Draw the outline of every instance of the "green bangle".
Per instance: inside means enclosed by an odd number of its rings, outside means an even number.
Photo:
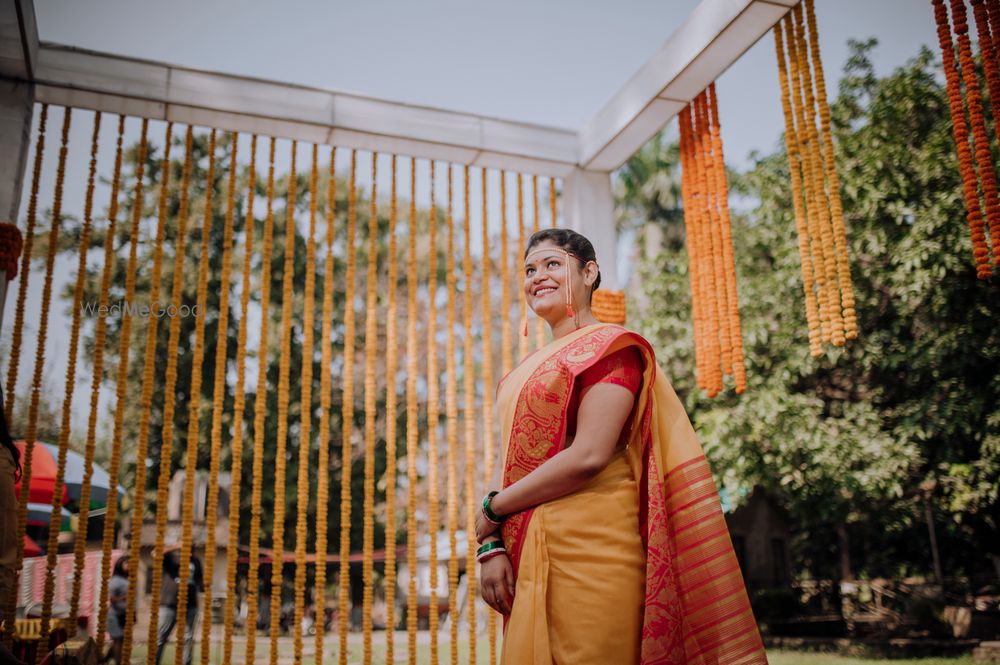
[[[478,548],[477,553],[477,557],[491,551],[504,548],[504,544],[502,540],[496,540],[485,543]]]
[[[500,492],[496,491],[490,491],[484,498],[482,504],[482,509],[485,516],[488,520],[496,524],[499,524],[503,522],[503,518],[494,513],[490,506],[491,500]]]

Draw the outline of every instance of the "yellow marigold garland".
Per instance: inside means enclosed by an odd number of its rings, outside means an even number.
[[[593,292],[591,306],[592,312],[599,321],[620,325],[624,325],[626,321],[625,294],[621,291],[612,291],[604,289],[599,289]]]
[[[29,419],[26,437],[26,447],[22,467],[22,488],[30,488],[30,473],[37,432],[37,423],[42,373],[44,367],[45,345],[48,329],[48,312],[51,296],[53,277],[54,261],[62,217],[62,201],[71,114],[72,109],[65,107],[50,231],[46,262],[46,273],[43,287],[42,310],[29,408]],[[50,541],[42,619],[42,630],[43,638],[39,643],[37,660],[41,661],[47,650],[53,584],[49,572],[55,565],[56,543],[51,534],[53,530],[50,522]],[[19,553],[16,570],[20,571],[23,559],[23,539],[29,491],[20,491],[19,527],[17,540]],[[55,517],[61,518],[62,477],[65,469],[65,450],[59,456],[62,461],[58,469],[53,499]],[[71,361],[71,369],[75,374],[75,356]],[[55,533],[57,538],[59,521],[56,521]],[[72,392],[72,383],[67,389]]]
[[[306,278],[304,298],[303,339],[301,358],[300,434],[298,450],[295,565],[293,656],[295,663],[301,663],[303,646],[302,635],[302,624],[305,607],[305,592],[307,572],[306,560],[307,552],[307,518],[310,490],[309,478],[312,418],[312,399],[315,283],[316,263],[315,256],[318,168],[318,146],[313,144],[311,154],[311,165],[309,183],[309,234],[306,246]],[[317,558],[317,567],[321,564]]]
[[[528,354],[527,319],[527,301],[523,286],[523,272],[520,267],[522,263],[525,252],[526,241],[524,213],[523,178],[523,174],[517,173],[518,245],[516,260],[518,278],[515,283],[515,288],[517,289],[521,324],[518,333],[518,360],[524,359]]]
[[[109,470],[109,479],[115,484],[118,480],[121,458],[121,453],[131,339],[132,317],[126,310],[123,314],[119,335],[118,366],[116,385],[116,402]],[[148,120],[142,119],[138,157],[136,163],[136,183],[134,188],[128,265],[126,273],[126,302],[132,302],[135,296],[137,256],[139,229],[143,208],[143,178],[148,146],[147,140]],[[111,574],[111,558],[117,511],[117,501],[109,501],[105,516],[102,543],[102,569],[101,608],[107,608],[108,584]],[[154,270],[151,285],[151,296],[155,293],[158,299],[160,284],[159,273],[165,224],[159,223],[154,248]],[[131,652],[133,617],[127,616],[123,642],[122,660],[127,663]],[[160,216],[164,220],[169,169],[161,168]],[[136,603],[136,597],[137,567],[132,566],[129,571],[128,603]],[[138,465],[136,473],[136,496],[140,496],[139,487],[145,488],[145,465]],[[146,391],[145,374],[152,372],[151,358],[155,357],[155,349],[146,349],[147,367],[144,371],[143,396]],[[169,165],[169,150],[172,125],[168,123],[163,165]],[[138,551],[139,545],[138,539],[132,537],[131,548]],[[143,447],[137,453],[138,459],[143,459],[147,450]],[[106,612],[101,612],[106,623]]]
[[[446,218],[447,232],[446,279],[448,296],[446,315],[446,432],[448,444],[447,460],[448,468],[447,491],[447,503],[449,542],[449,617],[457,617],[459,613],[457,536],[458,520],[458,469],[457,465],[458,439],[458,411],[456,345],[454,333],[456,315],[457,287],[454,240],[453,193],[452,164],[448,164],[448,198]],[[458,665],[458,621],[449,620],[451,665]]]
[[[23,337],[23,325],[25,304],[28,284],[30,280],[30,263],[32,256],[37,216],[37,205],[44,151],[48,111],[48,104],[44,102],[41,106],[38,128],[34,150],[33,170],[26,219],[26,227],[21,256],[20,276],[11,347],[8,364],[8,373],[4,393],[5,401],[4,406],[6,422],[10,423],[12,418],[16,384],[20,361],[20,354]],[[10,599],[10,615],[5,614],[5,626],[13,626],[13,611],[16,604],[16,592],[14,597]],[[7,638],[12,637],[12,632],[8,632]],[[1,601],[7,604],[7,598]]]
[[[213,382],[213,405],[211,426],[209,484],[206,510],[205,529],[206,534],[203,576],[207,582],[208,598],[210,598],[215,566],[216,544],[215,532],[217,523],[220,457],[227,357],[229,313],[229,292],[231,273],[231,249],[233,242],[233,219],[235,204],[235,189],[236,185],[238,134],[232,131],[229,136],[230,144],[230,159],[227,188],[227,200],[223,234],[223,250],[219,292],[217,335],[215,351],[215,364]],[[208,665],[210,653],[211,620],[202,620],[200,655],[202,665]],[[208,180],[208,191],[212,191],[212,180]],[[226,596],[232,595],[228,586]],[[206,199],[206,208],[210,208]],[[207,219],[211,212],[206,212]]]
[[[428,425],[428,457],[429,461],[427,478],[428,490],[428,532],[430,536],[429,566],[432,606],[429,615],[430,649],[431,662],[437,664],[439,659],[439,649],[438,630],[439,626],[437,589],[438,585],[438,560],[437,537],[440,522],[439,507],[439,489],[437,428],[440,419],[438,350],[436,341],[438,313],[436,299],[438,280],[436,195],[435,186],[435,162],[430,160],[430,202],[428,224],[429,255],[428,260],[428,292],[427,363],[428,393],[427,403]],[[411,187],[411,218],[416,229],[415,187]]]
[[[245,402],[245,370],[249,299],[250,293],[254,234],[255,234],[253,209],[256,184],[256,162],[257,134],[251,136],[250,159],[247,173],[248,187],[244,228],[244,253],[236,363],[237,377],[234,393],[233,430],[231,445],[231,490],[229,502],[229,535],[227,552],[237,553],[239,544],[239,527],[242,515],[241,496],[243,441],[243,429]],[[232,655],[233,617],[235,606],[237,580],[236,579],[238,556],[227,556],[227,594],[224,609],[223,663],[231,663]],[[232,170],[237,168],[235,136],[233,144]]]
[[[485,461],[482,482],[486,487],[492,478],[494,460],[493,435],[493,402],[490,389],[494,386],[492,328],[493,318],[491,296],[491,265],[488,218],[487,169],[481,170],[482,180],[482,289],[481,302],[483,359],[482,364],[484,395],[482,404],[483,426],[483,444]],[[502,337],[503,357],[510,363],[509,298],[509,277],[502,280],[503,303],[507,304],[502,314]],[[505,203],[503,201],[505,194],[504,175],[501,171],[501,204],[503,212],[501,224],[502,230],[501,257],[503,266],[506,267]],[[496,634],[496,613],[488,609],[488,626],[489,646],[495,646]],[[491,649],[491,665],[495,660],[495,649]],[[469,604],[474,607],[474,594]],[[472,500],[473,494],[469,494],[468,500]],[[474,620],[474,614],[470,614],[470,620]]]
[[[118,218],[125,115],[119,115],[115,157],[108,217],[108,226],[105,232],[104,249],[104,265],[101,282],[100,306],[106,306],[109,300],[111,279],[116,257],[114,246]],[[104,349],[106,342],[107,318],[99,317],[96,324],[92,373],[90,412],[88,417],[87,456],[90,461],[85,470],[85,486],[88,496],[88,500],[80,505],[89,507],[89,497],[98,410],[104,365]],[[104,570],[102,559],[101,582],[99,597],[96,638],[99,650],[103,648],[107,619],[108,573]],[[113,515],[112,508],[117,509],[117,468],[110,477],[107,511]],[[77,538],[80,542],[74,552],[78,562],[84,557],[86,541],[78,529]],[[75,576],[73,596],[78,600],[70,605],[77,607],[77,612],[71,611],[74,616],[78,611],[79,588],[80,584]],[[106,544],[106,555],[109,565],[111,544],[109,539]],[[127,368],[127,351],[119,356],[126,359],[120,362]],[[87,528],[85,520],[81,520],[81,529],[84,536]],[[106,518],[106,525],[115,523],[113,519]],[[125,331],[124,312],[121,329]],[[132,278],[134,291],[134,272]]]
[[[813,151],[810,142],[810,134],[806,126],[802,80],[792,13],[791,12],[782,20],[792,83],[792,103],[802,165],[802,181],[804,188],[806,207],[806,218],[809,228],[810,250],[817,296],[821,341],[828,344],[831,339],[828,288],[826,283],[825,264],[818,209],[821,205],[815,187],[812,162]]]
[[[827,300],[829,327],[829,338],[825,340],[836,346],[843,346],[845,342],[844,328],[837,271],[837,255],[824,178],[824,159],[815,117],[815,103],[801,5],[792,9],[794,20],[797,49],[798,65],[805,97],[805,130],[808,134],[807,147],[812,151],[810,162],[820,232],[819,239],[821,243]]]
[[[556,181],[555,177],[549,177],[549,196],[550,210],[551,228],[557,228],[557,200]]]
[[[505,170],[500,170],[501,210],[500,230],[501,304],[501,368],[504,375],[509,371],[513,364],[510,312],[511,308],[511,289],[515,286],[511,283],[510,272],[510,253],[507,216],[507,176]],[[491,383],[485,383],[485,394],[489,397]],[[486,476],[486,483],[490,481],[490,475]],[[484,233],[484,248],[488,245],[485,240]],[[484,349],[490,348],[484,345]]]
[[[357,151],[352,149],[348,201],[348,220],[346,250],[347,264],[345,294],[345,316],[344,359],[342,401],[341,506],[338,597],[339,609],[339,665],[347,665],[348,650],[350,525],[351,511],[352,443],[354,406],[355,318],[356,229],[357,219],[356,162]]]
[[[819,46],[818,31],[813,0],[805,0],[805,6],[814,79],[816,86],[816,96],[820,119],[820,130],[824,148],[824,162],[829,191],[830,211],[837,254],[836,259],[838,281],[841,293],[845,337],[848,341],[857,337],[856,306],[848,258],[849,254],[840,191],[840,183],[837,169],[831,129],[831,115],[827,97],[825,78]]]
[[[396,489],[397,477],[396,470],[397,396],[395,379],[398,366],[397,311],[396,289],[398,278],[397,256],[398,252],[397,229],[398,216],[397,201],[397,157],[393,154],[391,158],[391,176],[388,273],[388,300],[386,316],[386,380],[386,520],[384,530],[385,556],[384,568],[386,615],[386,662],[390,663],[394,661],[395,593],[396,575]]]
[[[203,377],[202,367],[204,359],[204,316],[199,314],[196,318],[191,380],[190,384],[186,458],[182,521],[182,537],[181,541],[176,634],[175,665],[182,665],[188,594],[188,583],[193,542],[194,495],[198,460],[201,396]],[[209,163],[206,175],[206,183],[198,276],[197,297],[198,312],[204,313],[207,309],[207,290],[209,263],[209,240],[213,217],[215,158],[217,130],[211,129],[209,143]],[[211,544],[206,531],[206,549]]]
[[[716,396],[722,387],[721,364],[721,351],[718,316],[720,311],[718,300],[719,288],[714,267],[714,258],[717,248],[713,234],[710,208],[711,196],[708,188],[707,167],[708,158],[706,117],[704,113],[702,95],[697,96],[693,105],[694,139],[696,144],[694,173],[700,195],[698,199],[701,211],[700,222],[701,272],[703,277],[701,284],[707,321],[706,331],[707,391],[710,397]]]
[[[464,398],[465,460],[465,516],[467,547],[466,566],[467,592],[468,650],[470,662],[476,662],[476,612],[475,503],[475,465],[476,443],[475,384],[473,350],[473,315],[472,282],[473,267],[471,254],[470,167],[465,164],[464,171],[465,210],[463,225],[465,242],[463,259],[464,277],[464,302],[463,311],[464,327],[463,376]]]
[[[262,311],[261,316],[257,364],[258,368],[254,409],[254,451],[252,467],[251,519],[249,541],[249,561],[247,595],[246,650],[245,661],[252,664],[255,660],[256,640],[256,618],[258,614],[258,595],[261,582],[259,574],[259,550],[264,448],[266,443],[265,420],[266,416],[267,384],[271,280],[273,241],[273,209],[274,189],[275,139],[271,136],[269,144],[269,160],[266,191],[266,213],[262,238],[260,297]]]
[[[95,330],[90,401],[85,449],[84,474],[82,481],[77,531],[74,542],[74,575],[70,606],[70,618],[75,622],[78,612],[82,586],[93,472],[93,461],[96,443],[96,430],[104,363],[104,349],[106,342],[107,318],[103,316],[97,318]],[[108,303],[112,272],[115,265],[114,239],[117,228],[118,200],[125,115],[119,115],[114,169],[107,227],[104,242],[104,262],[101,279],[99,307],[106,307]],[[85,218],[92,214],[93,175],[88,178],[88,195]],[[108,503],[117,501],[117,479],[108,488]],[[104,614],[106,619],[105,605],[98,605],[98,615]],[[92,164],[96,173],[96,155],[92,155]]]
[[[77,355],[78,355],[83,293],[87,271],[87,254],[90,248],[92,225],[92,215],[94,180],[96,170],[101,114],[96,111],[94,119],[83,224],[79,241],[77,275],[74,291],[74,299],[65,387],[60,426],[57,461],[57,471],[53,489],[52,509],[49,524],[46,569],[43,597],[41,628],[42,637],[39,643],[39,658],[43,657],[48,648],[48,639],[55,586],[55,572],[58,550],[58,536],[62,519],[62,501],[66,463],[68,452],[73,397],[75,392]],[[65,157],[61,151],[60,164]]]
[[[371,640],[372,622],[371,615],[373,584],[374,493],[376,418],[376,366],[378,352],[377,305],[378,232],[377,211],[377,172],[378,154],[373,152],[368,236],[366,317],[365,324],[365,450],[364,475],[363,559],[362,563],[363,587],[362,629],[363,633],[363,663],[371,662]]]
[[[537,233],[540,229],[540,205],[538,185],[538,176],[533,174],[532,179],[533,213],[534,213],[533,224],[533,233]],[[535,346],[536,350],[545,345],[545,335],[544,322],[541,317],[536,316],[535,329]]]
[[[704,379],[705,373],[704,364],[702,318],[700,291],[699,270],[700,262],[697,229],[697,207],[695,197],[695,184],[693,176],[694,164],[692,137],[693,133],[690,104],[681,109],[678,118],[680,137],[680,154],[682,169],[681,187],[684,211],[685,240],[688,256],[688,270],[691,293],[693,338],[695,355],[696,381],[699,388],[705,389]]]
[[[297,140],[291,142],[291,161],[287,187],[285,231],[283,241],[283,284],[278,394],[278,415],[275,460],[275,473],[272,540],[274,555],[272,561],[271,580],[270,617],[275,618],[280,616],[283,575],[283,557],[285,549],[284,529],[286,489],[286,460],[288,421],[290,355],[293,298],[295,241],[296,233],[295,216],[297,173],[296,167],[297,151]],[[278,630],[270,630],[270,664],[276,665],[278,658]]]
[[[815,358],[822,354],[821,336],[817,298],[814,288],[814,271],[810,249],[809,227],[806,218],[803,185],[801,178],[801,157],[795,123],[795,116],[792,110],[781,25],[776,25],[773,30],[778,67],[782,106],[785,119],[785,141],[789,164],[793,206],[797,232],[801,262],[801,271],[806,308],[810,353]]]
[[[416,188],[416,160],[410,159],[410,200],[408,234],[407,279],[407,385],[406,400],[407,500],[407,567],[408,571],[407,610],[408,663],[416,665],[417,633],[417,580],[415,572],[417,567],[417,526],[416,513],[417,507],[416,486],[418,481],[417,466],[419,431],[417,388],[418,356],[417,337],[417,228],[415,194]]]
[[[314,601],[316,619],[315,654],[314,660],[322,664],[324,655],[324,625],[325,621],[327,560],[329,555],[328,538],[330,412],[332,400],[331,367],[332,353],[331,343],[333,316],[333,277],[335,262],[333,253],[334,237],[336,176],[335,169],[336,147],[331,147],[326,198],[326,249],[323,298],[321,370],[321,411],[319,427],[319,443],[317,493],[315,594]]]
[[[173,443],[177,372],[176,368],[180,329],[180,317],[170,318],[167,354],[167,360],[161,430],[160,468],[157,483],[157,493],[155,517],[156,528],[153,561],[162,561],[164,554],[164,542],[167,519],[167,505]],[[177,230],[171,297],[171,304],[176,310],[181,304],[188,216],[190,174],[192,158],[193,130],[189,125],[185,140],[185,152]],[[140,453],[136,460],[144,460],[147,446],[143,443],[143,432],[149,432],[148,415],[151,406],[154,375],[156,337],[151,335],[147,340],[147,347],[152,346],[155,354],[148,355],[143,398],[140,407],[144,422],[140,424]],[[152,566],[152,591],[150,607],[150,620],[146,643],[156,644],[163,566]],[[146,465],[137,462],[136,496],[131,523],[142,527],[145,495],[140,496],[139,470]],[[139,539],[134,533],[131,561],[139,561]],[[147,665],[154,665],[155,653],[151,649],[147,654]],[[159,301],[151,298],[152,307],[159,307]],[[147,324],[151,330],[155,317],[151,317]],[[145,394],[149,377],[149,397]],[[139,566],[130,566],[130,578],[133,569]],[[169,162],[165,161],[164,168],[168,168]],[[135,607],[130,601],[127,606]]]
[[[52,287],[55,255],[57,249],[62,213],[62,198],[65,173],[65,163],[71,118],[71,109],[67,107],[64,112],[59,160],[46,259],[46,270],[43,286],[41,312],[29,406],[27,431],[25,435],[26,446],[22,464],[21,488],[29,488],[31,483],[32,461],[34,447],[36,442],[40,392],[45,359],[45,347],[48,330],[48,318]],[[19,498],[17,550],[18,554],[15,570],[20,571],[23,560],[23,544],[26,525],[29,491],[21,491]],[[16,606],[16,587],[12,593],[11,607]],[[47,633],[48,617],[43,617],[44,627]]]

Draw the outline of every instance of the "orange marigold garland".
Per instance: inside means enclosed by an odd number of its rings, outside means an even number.
[[[995,35],[991,35],[991,27],[985,0],[972,0],[973,7],[981,55],[981,60],[988,88],[992,114],[994,119],[994,127],[999,114],[996,106],[1000,101],[1000,72],[998,68],[997,58],[998,54],[994,44]],[[988,219],[993,252],[993,260],[994,264],[1000,264],[1000,215],[994,215]],[[995,8],[1000,3],[990,2]],[[995,25],[994,31],[1000,27]]]
[[[952,16],[959,49],[960,69],[965,86],[965,98],[968,105],[974,152],[980,183],[982,189],[984,210],[995,252],[1000,241],[1000,203],[996,176],[985,119],[980,85],[972,54],[964,0],[951,0]],[[980,278],[987,278],[993,273],[987,256],[985,265],[981,270],[977,267]]]
[[[979,279],[988,279],[992,272],[989,263],[989,250],[987,246],[984,228],[984,221],[978,193],[978,182],[969,141],[969,130],[966,119],[960,79],[954,56],[954,50],[947,10],[943,0],[932,0],[945,75],[952,121],[953,134],[958,155],[959,167],[963,185],[963,196],[967,210],[967,220],[970,230],[974,261]]]
[[[591,306],[592,312],[599,321],[621,325],[625,325],[626,319],[625,296],[623,291],[612,291],[604,289],[598,289],[593,293]]]
[[[407,343],[406,410],[407,510],[407,544],[417,542],[416,493],[418,480],[417,463],[419,440],[419,421],[417,387],[418,369],[417,314],[417,295],[418,291],[417,276],[417,215],[415,198],[416,186],[416,159],[410,158],[410,199],[408,233],[407,274]],[[417,547],[407,546],[407,613],[408,663],[416,665],[417,633],[418,626],[417,619],[417,578],[414,572],[417,567]]]
[[[519,279],[515,282],[517,287],[520,316],[520,322],[518,337],[518,356],[521,360],[528,355],[527,318],[527,302],[522,282],[523,272],[518,268]],[[515,266],[521,266],[525,252],[526,239],[525,234],[523,174],[517,173],[518,240],[518,249]]]
[[[459,526],[458,501],[458,410],[455,326],[457,294],[457,279],[455,261],[453,172],[450,163],[448,169],[448,198],[446,218],[447,232],[446,271],[447,298],[446,321],[446,434],[448,443],[447,460],[448,471],[447,488],[447,501],[449,552],[448,574],[449,582],[449,616],[455,617],[459,615],[458,580],[457,530]],[[449,621],[451,665],[458,665],[458,621]]]
[[[394,153],[391,157],[391,186],[389,234],[388,281],[388,298],[386,318],[386,373],[387,381],[385,418],[386,461],[385,484],[386,519],[384,529],[386,626],[386,662],[394,662],[395,593],[396,579],[396,515],[395,510],[397,475],[396,471],[397,392],[396,376],[398,365],[397,318],[398,247],[397,232],[398,213],[397,204],[397,157]]]
[[[429,539],[430,597],[432,610],[429,615],[428,626],[430,634],[430,654],[432,663],[438,663],[439,653],[438,631],[439,627],[438,604],[438,558],[437,537],[440,522],[439,499],[439,475],[438,426],[440,419],[440,372],[438,363],[437,330],[438,311],[436,303],[438,262],[437,224],[435,178],[435,163],[430,159],[429,168],[430,194],[428,224],[429,255],[428,260],[427,378],[428,456],[430,462],[427,475],[428,497],[428,513],[427,532],[432,535]],[[411,217],[415,230],[417,226],[415,178],[411,183]]]
[[[696,381],[699,388],[706,389],[705,374],[703,317],[699,268],[700,264],[697,224],[698,208],[696,200],[696,184],[694,180],[693,173],[695,167],[693,150],[691,106],[687,105],[681,110],[678,117],[680,133],[680,153],[682,165],[682,197],[684,204],[685,241],[688,253],[688,272],[691,291],[693,338],[695,355]]]

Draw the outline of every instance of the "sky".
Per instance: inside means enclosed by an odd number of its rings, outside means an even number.
[[[40,40],[204,69],[361,93],[395,100],[573,129],[582,127],[671,34],[696,4],[697,0],[510,0],[504,3],[449,0],[345,2],[244,0],[176,0],[167,4],[141,0],[46,0],[34,3]],[[917,54],[921,44],[938,51],[930,0],[816,0],[821,50],[831,97],[837,88],[850,39],[879,39],[872,57],[877,75],[885,75]],[[728,166],[739,169],[752,165],[752,152],[767,154],[780,148],[783,126],[773,42],[768,32],[717,80],[722,134]],[[69,211],[82,211],[92,114],[81,112],[74,114],[64,208]],[[46,376],[47,386],[60,385],[66,369],[70,319],[64,303],[52,307]],[[26,343],[17,392],[27,389],[33,353],[31,326],[38,320],[43,278],[42,265],[36,264],[29,285]],[[54,183],[59,113],[52,112],[39,205],[50,208]],[[99,172],[108,174],[113,156],[114,117],[104,117]],[[84,370],[74,404],[73,428],[79,431],[86,419],[85,387],[90,381]],[[63,256],[57,264],[55,294],[75,275],[75,257]],[[10,342],[16,286],[12,283],[0,336],[5,348]],[[490,175],[490,201],[495,224],[498,186],[496,173]],[[287,167],[289,147],[285,141],[279,145],[278,170]],[[130,122],[125,140],[138,140],[138,122]],[[153,122],[150,135],[161,145],[162,124]],[[361,173],[368,173],[371,161],[363,153],[358,160]],[[408,182],[408,166],[401,164],[399,182]],[[384,164],[378,188],[388,191]],[[338,169],[347,168],[346,154],[339,154]],[[446,189],[442,173],[438,172],[438,193]],[[106,189],[98,188],[97,201],[107,201]],[[21,226],[27,202],[27,190],[22,198]],[[481,236],[475,231],[472,245],[478,248]],[[417,200],[426,204],[426,188]],[[248,141],[240,147],[245,158]],[[667,131],[676,135],[676,122]]]

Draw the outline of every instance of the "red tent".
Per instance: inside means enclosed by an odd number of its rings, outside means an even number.
[[[24,557],[30,557],[41,556],[42,552],[41,548],[29,537],[25,534],[24,539]]]
[[[46,447],[37,441],[33,447],[29,497],[29,502],[47,504],[51,506],[57,472],[57,461]],[[22,441],[14,441],[20,453],[22,466],[25,458],[26,443]],[[68,494],[65,484],[62,489],[62,504],[68,503]],[[16,493],[20,498],[21,482],[20,479],[15,486]]]

